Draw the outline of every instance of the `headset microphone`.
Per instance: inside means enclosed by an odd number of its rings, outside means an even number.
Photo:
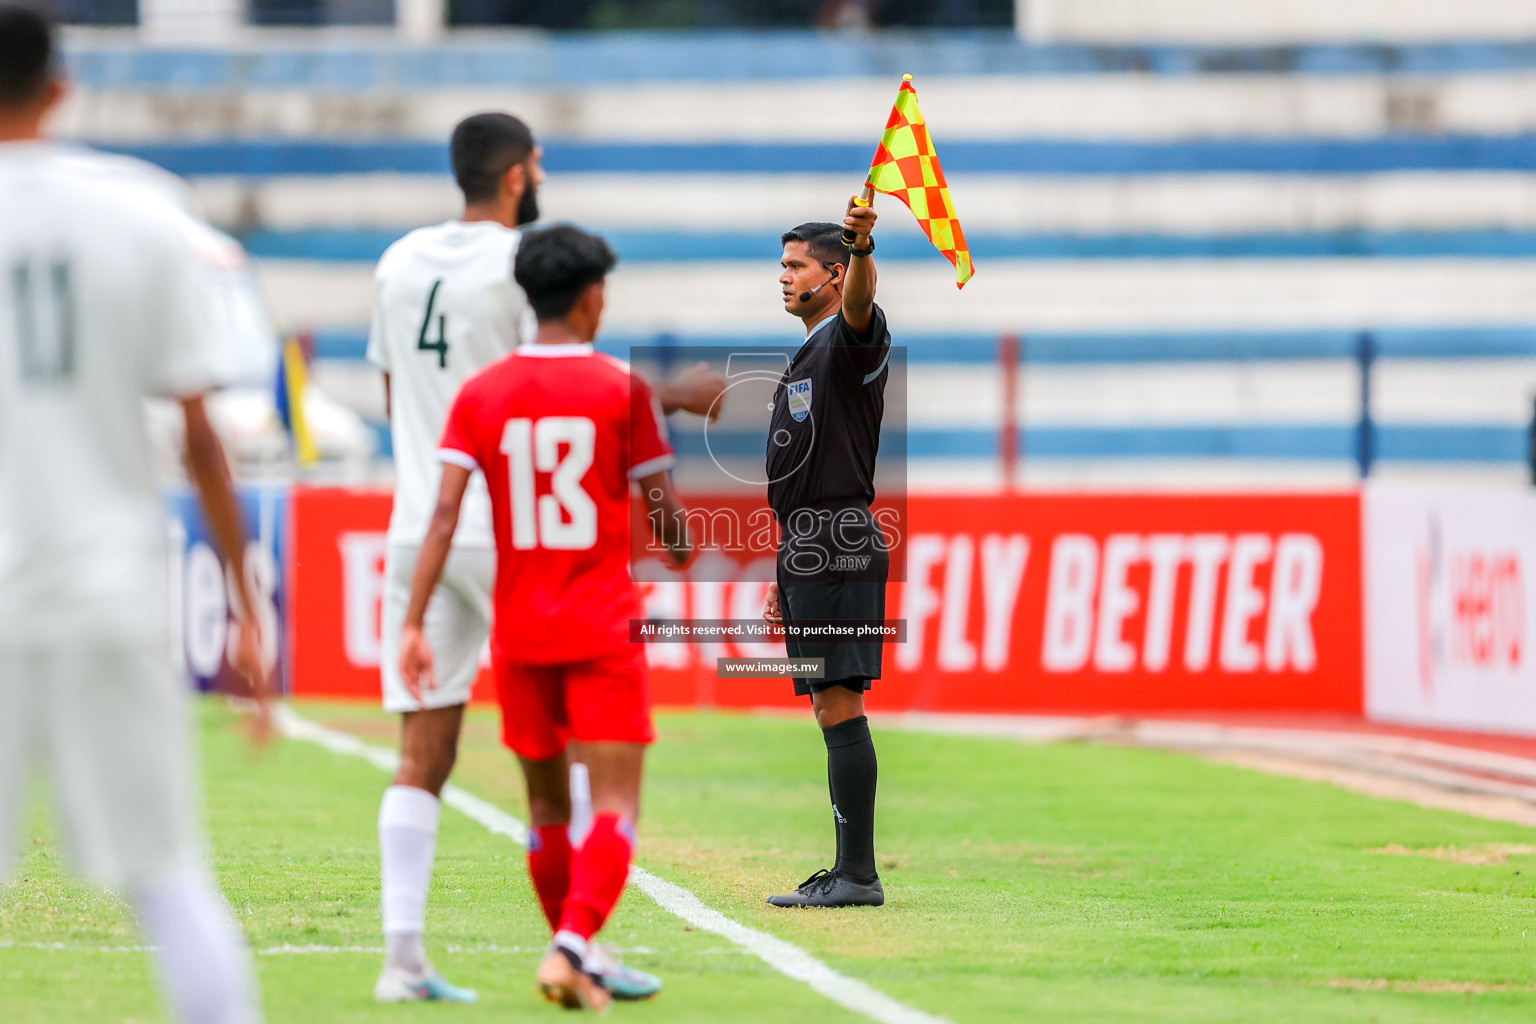
[[[804,291],[799,294],[798,299],[802,303],[807,302],[828,285],[832,283],[838,278],[834,272],[825,282],[811,290]],[[827,268],[830,274],[832,265],[825,263],[822,265]]]

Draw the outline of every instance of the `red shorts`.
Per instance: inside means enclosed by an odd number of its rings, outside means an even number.
[[[560,754],[570,742],[619,742],[649,744],[656,738],[651,718],[647,667],[643,645],[631,645],[590,661],[552,664],[530,664],[494,659],[494,671],[503,720],[503,743],[517,755],[530,760],[547,760]]]

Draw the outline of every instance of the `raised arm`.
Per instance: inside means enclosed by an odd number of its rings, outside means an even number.
[[[471,470],[455,463],[444,463],[438,500],[425,538],[419,552],[413,577],[411,596],[401,634],[400,670],[407,690],[419,700],[421,696],[421,680],[425,677],[427,689],[435,685],[433,674],[433,653],[423,633],[424,618],[430,598],[438,583],[451,548],[451,544],[458,522],[462,500],[471,476]]]
[[[869,238],[877,218],[872,206],[859,206],[856,197],[850,197],[843,224],[844,228],[856,235],[842,294],[842,313],[845,323],[856,333],[862,337],[867,335],[871,327],[877,280],[877,273],[872,255],[858,255],[862,251],[867,252],[871,243]]]

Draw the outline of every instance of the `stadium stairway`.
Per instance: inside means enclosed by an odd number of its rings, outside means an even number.
[[[247,243],[280,320],[319,337],[318,379],[376,421],[383,411],[375,377],[360,361],[374,258],[406,229],[455,214],[444,139],[457,118],[480,109],[511,109],[529,120],[546,148],[545,219],[574,221],[609,234],[624,261],[611,291],[609,345],[795,343],[797,334],[776,301],[777,233],[803,219],[834,219],[858,185],[902,71],[912,72],[978,266],[964,292],[895,201],[881,201],[881,297],[911,362],[908,433],[912,486],[996,487],[1004,416],[998,336],[1022,337],[1017,407],[1026,482],[1115,486],[1349,485],[1358,475],[1362,335],[1370,338],[1373,445],[1380,473],[1518,482],[1525,479],[1536,357],[1536,42],[1249,48],[1182,46],[1025,46],[1007,34],[849,38],[822,35],[466,36],[426,50],[348,36],[255,44],[229,52],[145,51],[100,33],[69,38],[69,65],[79,85],[62,119],[70,136],[149,158],[191,179],[208,216]]]

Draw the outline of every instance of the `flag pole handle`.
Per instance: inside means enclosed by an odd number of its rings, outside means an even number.
[[[867,207],[871,205],[874,192],[873,186],[866,181],[862,194],[855,200],[855,204],[862,207]],[[855,246],[859,237],[868,237],[855,235],[852,231],[845,229],[841,237],[841,241],[844,246],[851,249]]]

